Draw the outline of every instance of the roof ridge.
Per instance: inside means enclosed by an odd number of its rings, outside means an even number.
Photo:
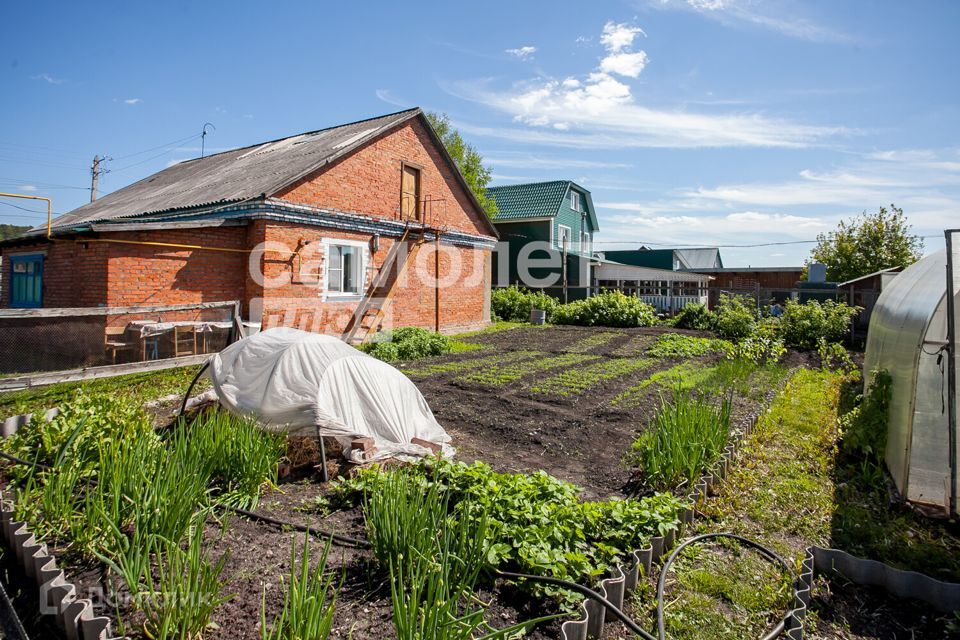
[[[489,190],[507,188],[511,188],[533,186],[562,183],[571,183],[574,181],[567,179],[557,179],[555,180],[551,180],[532,182],[522,183],[507,185],[498,185],[485,188]]]
[[[330,126],[314,130],[293,134],[270,140],[263,141],[241,147],[237,147],[212,154],[206,155],[200,158],[192,158],[184,161],[178,164],[185,164],[214,157],[228,153],[232,153],[246,149],[250,149],[300,136],[314,135],[322,132],[386,118],[399,115],[405,113],[419,111],[421,107],[413,107],[399,111],[366,118],[350,122]]]

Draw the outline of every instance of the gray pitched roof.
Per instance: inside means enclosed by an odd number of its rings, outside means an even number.
[[[264,196],[269,197],[326,165],[350,153],[376,137],[422,114],[419,107],[391,114],[271,141],[179,163],[56,218],[52,228],[63,230],[101,221],[123,219],[180,209],[240,202]],[[469,195],[474,195],[455,168],[455,174]],[[438,146],[444,154],[443,144],[433,134]]]
[[[683,248],[674,250],[687,269],[693,270],[703,268],[723,267],[719,253],[719,249],[715,248]]]

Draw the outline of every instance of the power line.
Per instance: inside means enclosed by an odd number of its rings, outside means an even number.
[[[780,246],[802,244],[815,244],[820,240],[805,240],[774,242],[750,244],[718,244],[706,246],[697,246],[683,245],[679,243],[661,243],[638,240],[622,240],[620,241],[594,241],[592,245],[605,244],[623,244],[648,245],[666,247],[675,247],[679,249],[702,249],[725,248],[757,248],[775,246]],[[939,238],[943,236],[935,234],[931,235],[917,236],[922,239]]]
[[[171,147],[174,145],[181,144],[197,138],[201,137],[201,134],[192,134],[192,135],[158,145],[157,146],[142,150],[134,153],[117,156],[113,159],[120,160],[144,154],[158,149]]]

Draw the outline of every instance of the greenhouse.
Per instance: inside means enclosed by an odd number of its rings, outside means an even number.
[[[951,487],[955,485],[955,457],[950,455],[952,442],[956,454],[956,438],[952,436],[950,402],[956,406],[956,382],[951,393],[949,382],[948,343],[947,252],[940,251],[925,257],[902,272],[882,293],[873,312],[869,329],[864,367],[868,386],[876,370],[885,369],[892,377],[892,386],[886,450],[887,466],[901,494],[911,502],[956,511],[955,500],[951,506]]]

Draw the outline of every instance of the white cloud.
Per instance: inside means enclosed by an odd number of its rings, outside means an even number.
[[[57,85],[63,84],[65,80],[58,78],[54,77],[49,74],[44,72],[30,77],[31,79],[44,81],[50,84]]]
[[[507,49],[506,48],[505,53],[516,57],[522,60],[525,60],[532,56],[537,50],[537,48],[533,46],[521,46],[523,47]]]
[[[512,167],[549,170],[554,169],[595,168],[627,168],[632,166],[628,164],[540,155],[529,153],[503,152],[499,155],[495,154],[485,158],[485,162],[487,162],[495,168],[504,167]]]
[[[601,41],[607,52],[595,70],[582,77],[566,76],[562,80],[542,79],[516,84],[508,90],[489,90],[490,81],[465,82],[445,89],[459,97],[481,103],[512,116],[515,122],[535,128],[479,128],[460,123],[471,133],[519,142],[583,148],[628,148],[632,147],[685,148],[748,146],[763,147],[803,147],[822,144],[837,136],[856,133],[846,128],[800,124],[757,113],[735,112],[724,114],[695,113],[680,107],[674,109],[650,108],[637,103],[630,86],[620,79],[639,77],[649,61],[646,52],[630,50],[637,34],[647,35],[634,25],[609,22],[604,25]]]
[[[638,27],[624,23],[615,23],[609,20],[604,26],[600,41],[610,53],[618,53],[632,46],[634,40],[637,35],[646,35],[644,31]]]
[[[33,185],[27,184],[26,185],[22,185],[18,188],[22,191],[27,192],[35,192],[37,191],[37,187]]]
[[[773,15],[770,11],[762,12],[757,8],[758,4],[749,0],[650,0],[649,5],[655,8],[691,11],[728,26],[758,28],[777,32],[788,37],[819,42],[853,43],[857,40],[850,35],[800,16],[792,15]]]
[[[127,99],[124,99],[123,102],[128,105],[134,105],[142,103],[142,99],[140,98],[131,98]]]
[[[600,71],[607,73],[613,73],[624,76],[635,78],[639,76],[647,64],[648,58],[645,52],[642,51],[633,53],[622,53],[612,54],[606,57],[601,60]]]

